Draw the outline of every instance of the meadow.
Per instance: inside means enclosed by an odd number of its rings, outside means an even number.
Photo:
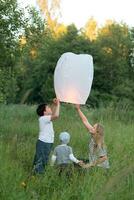
[[[128,107],[130,106],[114,106],[112,105],[106,108],[102,107],[94,109],[87,107],[82,108],[82,109],[92,124],[99,122],[104,125],[105,135],[105,141],[107,148],[110,165],[110,169],[107,173],[102,169],[96,167],[90,170],[78,169],[73,170],[73,174],[70,178],[64,177],[66,176],[59,177],[55,168],[48,165],[45,175],[37,176],[29,179],[26,188],[23,187],[21,183],[26,180],[32,168],[32,163],[35,151],[35,145],[38,135],[38,118],[35,113],[36,105],[0,105],[0,199],[3,200],[80,200],[130,200],[134,199],[134,149],[134,139],[133,135],[134,131],[134,111]],[[55,142],[54,147],[59,143],[58,136],[61,131],[68,131],[71,135],[70,147],[71,145],[73,147],[74,155],[79,158],[88,158],[88,145],[90,137],[88,132],[82,124],[74,107],[68,104],[62,104],[61,109],[60,118],[54,122],[55,136]]]

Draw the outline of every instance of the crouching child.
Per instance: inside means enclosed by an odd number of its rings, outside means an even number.
[[[61,144],[56,147],[55,148],[53,154],[51,158],[51,166],[54,166],[55,163],[55,165],[58,170],[58,174],[61,175],[63,171],[66,175],[69,176],[71,175],[74,164],[81,166],[83,166],[84,163],[80,160],[77,159],[73,154],[72,146],[71,148],[68,144],[70,140],[70,134],[67,132],[64,132],[60,133],[59,137]]]

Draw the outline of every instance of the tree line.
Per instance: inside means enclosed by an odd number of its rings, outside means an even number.
[[[84,53],[92,55],[94,60],[94,77],[91,94],[88,100],[88,103],[93,106],[98,106],[102,104],[107,105],[111,102],[119,102],[128,104],[133,106],[134,98],[134,28],[129,27],[123,23],[118,23],[115,21],[107,21],[103,26],[98,28],[97,23],[93,18],[90,18],[84,28],[78,30],[74,24],[67,26],[57,23],[57,21],[51,20],[47,17],[43,19],[39,11],[34,8],[27,8],[28,16],[26,17],[23,10],[18,7],[16,0],[2,0],[0,3],[0,52],[0,103],[38,103],[51,100],[55,96],[53,82],[53,76],[57,61],[61,55],[66,52],[72,52],[78,54]]]

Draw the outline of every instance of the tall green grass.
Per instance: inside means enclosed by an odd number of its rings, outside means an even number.
[[[32,163],[35,151],[35,145],[38,135],[38,119],[35,112],[36,106],[18,105],[12,105],[8,106],[2,105],[0,107],[0,200],[31,200],[29,199],[37,200],[106,200],[130,200],[134,199],[134,176],[133,174],[134,166],[133,162],[134,158],[134,139],[133,135],[134,131],[134,114],[133,110],[129,110],[128,107],[113,107],[112,105],[106,108],[93,109],[83,108],[83,111],[86,115],[92,124],[99,122],[104,125],[105,133],[105,140],[107,147],[110,164],[111,168],[107,174],[104,170],[97,167],[91,170],[74,170],[72,175],[69,179],[65,176],[59,177],[56,172],[56,170],[48,165],[45,175],[39,176],[29,179],[26,190],[21,186],[21,182],[25,180],[31,171]],[[89,134],[82,124],[74,107],[70,105],[61,105],[61,111],[60,118],[54,122],[55,136],[55,146],[59,143],[58,138],[60,131],[68,131],[71,135],[71,140],[70,144],[73,148],[75,156],[79,158],[88,158],[88,152]]]

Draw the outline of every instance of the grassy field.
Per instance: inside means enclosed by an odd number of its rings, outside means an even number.
[[[95,168],[91,170],[74,170],[71,178],[61,177],[57,176],[55,168],[48,166],[45,175],[30,179],[25,190],[21,185],[21,182],[25,180],[30,172],[35,151],[35,145],[38,135],[38,120],[35,112],[36,106],[16,105],[12,105],[8,106],[0,105],[0,200],[81,200],[130,200],[134,199],[134,174],[133,176],[134,168],[134,136],[133,138],[134,130],[134,112],[127,107],[123,107],[113,108],[113,105],[106,108],[93,109],[83,108],[84,112],[92,124],[96,122],[100,122],[104,125],[105,133],[105,141],[107,146],[109,159],[111,167],[107,175],[104,170],[99,168]],[[87,131],[83,126],[79,118],[75,109],[70,105],[61,105],[61,114],[58,121],[54,122],[55,134],[55,147],[58,143],[58,136],[61,131],[68,131],[71,135],[71,140],[70,144],[73,148],[76,157],[88,158],[88,151],[89,135]]]

